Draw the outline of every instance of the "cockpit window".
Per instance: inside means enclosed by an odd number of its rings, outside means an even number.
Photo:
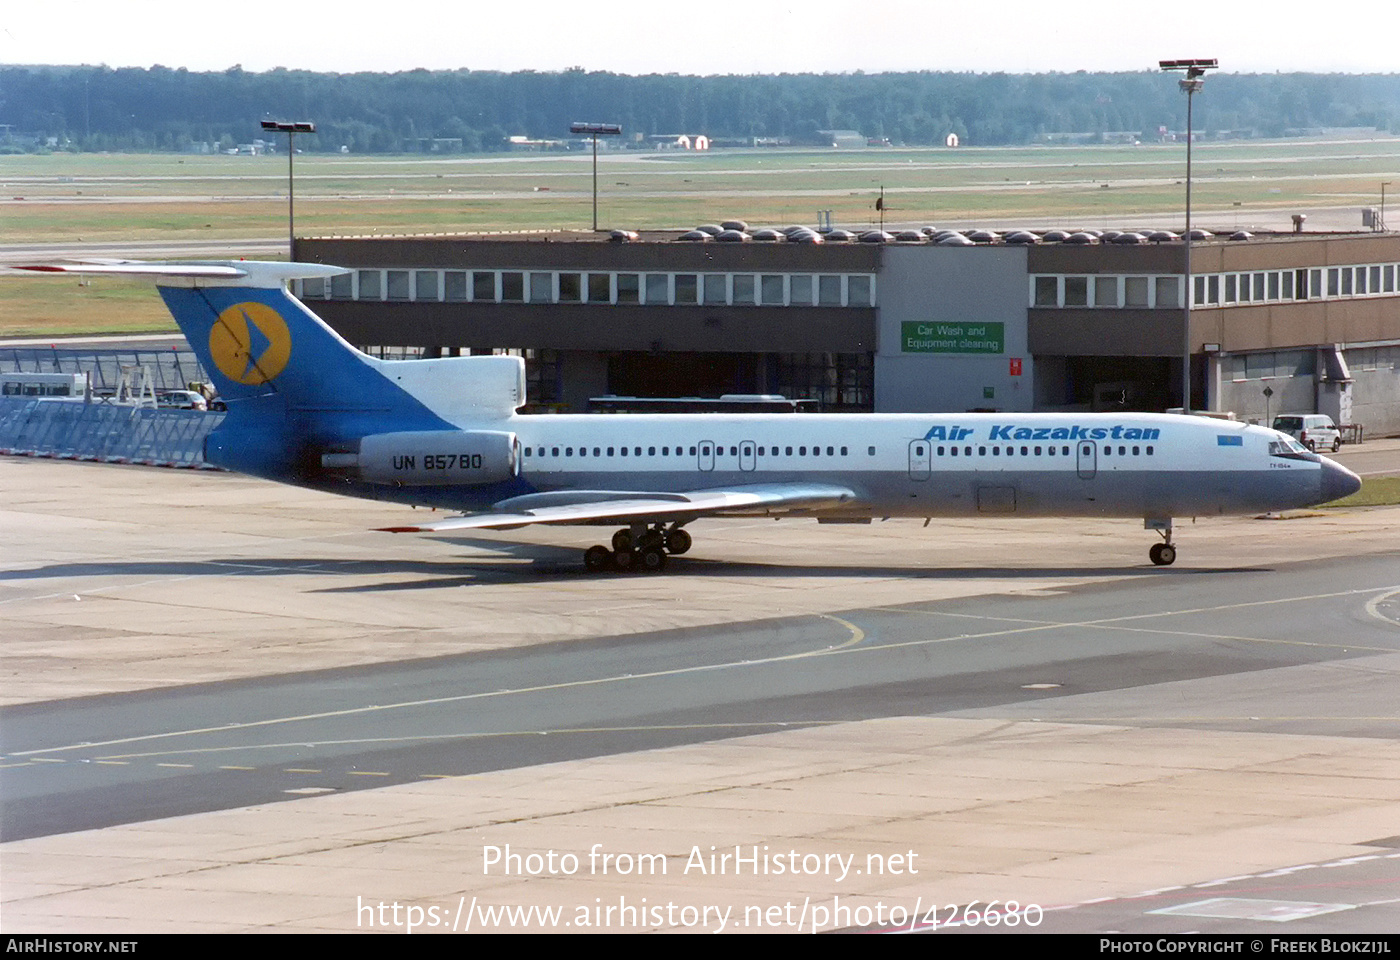
[[[1294,459],[1319,460],[1318,456],[1310,451],[1300,443],[1288,437],[1281,437],[1269,443],[1269,455]]]

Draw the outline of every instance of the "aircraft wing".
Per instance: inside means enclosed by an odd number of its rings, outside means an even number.
[[[591,524],[688,521],[705,516],[773,515],[829,509],[852,503],[857,497],[850,489],[829,484],[775,483],[686,492],[570,491],[551,494],[529,495],[502,502],[492,511],[449,518],[429,523],[381,528],[384,532],[438,532],[466,529],[509,529],[534,524]]]

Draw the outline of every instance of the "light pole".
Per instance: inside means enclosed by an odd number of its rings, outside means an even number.
[[[1385,199],[1386,187],[1392,184],[1392,181],[1385,181],[1380,184],[1380,216],[1379,231],[1383,232],[1387,230],[1385,215]]]
[[[260,122],[263,130],[271,132],[286,132],[288,136],[289,220],[289,260],[293,258],[294,236],[294,173],[293,168],[294,146],[293,142],[295,133],[314,133],[316,128],[313,122],[264,121]]]
[[[593,193],[593,231],[598,232],[598,217],[597,210],[598,190],[597,167],[598,145],[598,137],[602,135],[619,135],[623,132],[621,126],[617,124],[582,122],[575,122],[570,125],[570,132],[576,134],[585,134],[591,136],[593,157],[592,163]]]
[[[1164,71],[1184,71],[1185,75],[1179,82],[1180,88],[1187,94],[1188,102],[1187,125],[1187,151],[1184,252],[1185,291],[1183,317],[1183,346],[1182,405],[1183,413],[1190,413],[1191,361],[1191,304],[1194,292],[1191,269],[1191,237],[1192,142],[1193,138],[1192,119],[1193,95],[1203,87],[1205,71],[1218,67],[1217,59],[1160,60],[1159,67]]]

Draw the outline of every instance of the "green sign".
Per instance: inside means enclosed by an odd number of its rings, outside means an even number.
[[[999,322],[966,323],[901,322],[901,353],[1002,354],[1005,348],[1004,323]]]

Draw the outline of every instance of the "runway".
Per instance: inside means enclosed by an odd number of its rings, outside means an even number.
[[[476,654],[14,707],[4,711],[0,745],[5,761],[5,792],[0,831],[9,840],[287,799],[289,789],[343,791],[671,746],[801,726],[888,717],[953,715],[961,711],[1108,723],[1173,723],[1202,728],[1387,738],[1396,732],[1392,713],[1319,702],[1302,689],[1281,690],[1246,714],[1203,703],[1201,712],[1154,717],[1155,706],[1134,705],[1127,692],[1142,687],[1323,663],[1338,671],[1350,660],[1400,651],[1400,562],[1349,559],[1171,578],[1151,577],[1035,598],[990,598],[903,605],[538,646],[505,654]],[[1091,716],[1056,705],[1060,698],[1117,693],[1116,707]],[[1385,704],[1392,689],[1376,674],[1370,704]]]
[[[1400,512],[1381,510],[1178,527],[1183,559],[1166,571],[1145,563],[1145,533],[1129,524],[1000,521],[951,525],[932,535],[913,523],[852,532],[770,522],[697,525],[697,549],[659,578],[584,575],[570,538],[590,543],[590,530],[498,534],[494,539],[392,538],[365,532],[394,507],[338,501],[228,476],[5,460],[0,612],[8,705],[0,711],[0,829],[7,927],[17,930],[343,930],[363,928],[356,900],[584,905],[615,897],[746,906],[845,896],[865,905],[1017,899],[1050,909],[1043,929],[1210,929],[1210,920],[1147,911],[1194,903],[1228,879],[1242,899],[1319,900],[1288,879],[1325,868],[1345,911],[1301,912],[1286,930],[1394,930],[1400,842],[1387,848],[1400,805],[1400,720],[1393,697],[1400,663]],[[916,853],[922,870],[895,876],[509,877],[483,869],[487,846],[585,856],[597,843],[614,852],[664,851],[678,868],[692,848],[772,847],[861,857]]]

